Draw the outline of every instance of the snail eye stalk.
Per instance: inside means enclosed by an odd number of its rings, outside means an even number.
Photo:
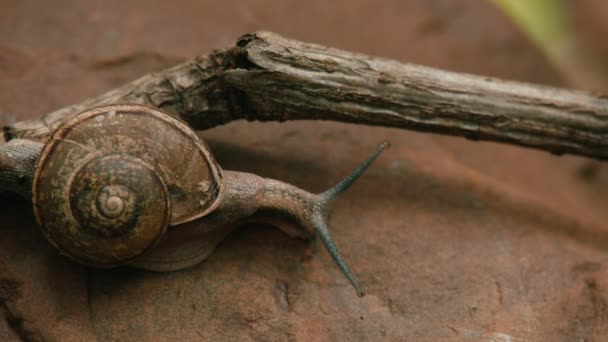
[[[321,205],[315,207],[319,209],[313,214],[311,223],[315,230],[316,234],[320,237],[328,252],[334,260],[355,289],[360,297],[364,296],[364,292],[345,262],[342,257],[332,239],[327,224],[327,215],[329,206],[338,196],[352,185],[371,165],[385,148],[389,146],[389,142],[384,142],[364,161],[349,174],[334,186],[323,193],[319,194],[321,201]]]

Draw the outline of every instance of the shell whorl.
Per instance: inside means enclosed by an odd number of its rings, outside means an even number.
[[[116,266],[136,258],[155,246],[170,225],[186,222],[205,215],[216,207],[221,200],[223,187],[221,171],[207,147],[186,124],[157,109],[140,105],[112,105],[92,109],[75,116],[57,130],[43,149],[37,164],[33,187],[34,211],[44,233],[50,242],[64,254],[84,264],[100,267]]]
[[[75,174],[71,182],[69,194],[71,213],[82,229],[86,229],[94,237],[114,238],[127,234],[138,224],[162,233],[167,225],[170,202],[167,195],[167,188],[163,180],[155,171],[153,167],[141,159],[127,155],[117,154],[97,157],[84,164]]]

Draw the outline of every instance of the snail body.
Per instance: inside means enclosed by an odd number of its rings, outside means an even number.
[[[80,263],[95,267],[111,267],[124,265],[158,271],[173,271],[193,266],[207,258],[223,238],[243,221],[261,212],[269,212],[290,218],[295,225],[286,224],[277,226],[291,236],[304,238],[318,235],[333,258],[361,296],[363,292],[332,241],[326,222],[329,204],[361,175],[387,145],[383,144],[347,177],[326,192],[313,194],[286,183],[247,173],[222,170],[207,146],[188,125],[161,110],[143,105],[127,104],[93,108],[74,117],[57,129],[46,144],[16,139],[0,147],[0,188],[17,192],[33,201],[35,215],[45,237],[62,254]]]

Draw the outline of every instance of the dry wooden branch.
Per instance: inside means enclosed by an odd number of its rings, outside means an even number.
[[[67,118],[89,107],[105,104],[131,102],[148,104],[162,108],[180,117],[197,129],[204,129],[239,119],[273,121],[308,119],[329,120],[396,127],[513,144],[546,150],[557,154],[568,153],[608,160],[608,97],[596,96],[586,93],[445,71],[382,59],[288,39],[269,32],[258,32],[241,37],[234,47],[203,56],[160,73],[152,74],[100,96],[46,115],[39,120],[20,122],[5,128],[5,139],[22,138],[43,140]]]

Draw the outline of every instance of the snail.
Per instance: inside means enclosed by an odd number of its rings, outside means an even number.
[[[261,214],[287,216],[292,223],[276,225],[290,236],[306,238],[318,235],[331,256],[361,297],[363,292],[332,240],[327,225],[328,208],[331,202],[366,170],[388,144],[383,143],[349,175],[325,192],[313,194],[286,183],[248,173],[222,170],[207,146],[188,125],[160,109],[137,104],[123,104],[92,108],[73,117],[57,129],[46,143],[16,139],[0,146],[0,189],[10,190],[32,200],[35,215],[44,236],[60,253],[79,263],[93,267],[128,266],[156,271],[172,271],[192,267],[207,258],[221,240],[241,222]]]

